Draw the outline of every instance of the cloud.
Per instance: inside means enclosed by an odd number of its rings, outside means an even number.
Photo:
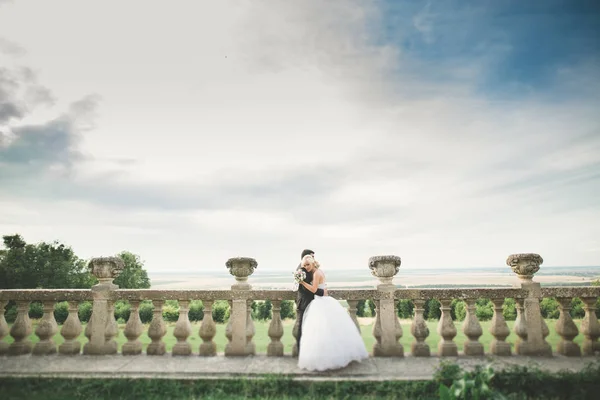
[[[136,35],[125,29],[127,11],[112,26],[119,39],[95,37],[95,20],[77,39],[58,31],[54,56],[42,59],[54,93],[62,93],[57,113],[39,123],[26,121],[37,104],[47,104],[56,95],[26,96],[27,86],[42,87],[24,71],[3,70],[0,82],[6,108],[0,146],[2,230],[13,229],[41,238],[60,236],[89,256],[129,249],[142,253],[152,270],[196,268],[195,264],[216,265],[236,254],[254,255],[265,266],[274,268],[297,262],[297,248],[316,246],[324,263],[333,267],[362,266],[370,255],[395,252],[407,260],[406,266],[448,266],[501,265],[509,252],[539,251],[549,264],[598,263],[592,245],[578,246],[600,233],[590,222],[598,218],[600,127],[598,120],[597,55],[584,40],[576,50],[564,47],[574,38],[594,30],[585,17],[569,9],[565,34],[548,57],[527,56],[532,44],[524,36],[553,39],[552,29],[562,26],[554,2],[547,17],[533,6],[527,6],[531,24],[516,10],[502,6],[424,5],[407,2],[311,1],[298,4],[242,2],[223,3],[208,17],[191,3],[177,12],[182,14],[179,25],[158,34],[152,21],[164,19],[164,10],[150,8]],[[79,67],[64,72],[63,56],[79,39],[91,45],[78,47]],[[41,54],[47,43],[30,37],[28,53]],[[66,105],[92,86],[103,98],[94,95]],[[536,20],[547,21],[532,31]],[[581,30],[569,24],[582,21]],[[110,12],[108,4],[97,12]]]

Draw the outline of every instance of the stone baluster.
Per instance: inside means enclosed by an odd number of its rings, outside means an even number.
[[[166,347],[165,343],[162,339],[165,335],[167,331],[166,325],[163,318],[163,310],[164,300],[153,300],[153,317],[148,329],[148,335],[152,342],[148,346],[146,351],[147,355],[164,355],[166,352]]]
[[[517,315],[513,329],[514,333],[517,335],[517,339],[515,341],[515,353],[520,355],[528,352],[525,350],[523,350],[523,346],[527,346],[527,329],[526,325],[524,312],[523,299],[515,299],[515,303]]]
[[[3,339],[9,334],[9,330],[8,325],[5,318],[5,308],[9,301],[0,300],[0,356],[7,354],[9,345]]]
[[[267,351],[267,356],[274,356],[278,357],[283,356],[284,352],[284,347],[281,339],[284,333],[282,321],[281,316],[281,300],[273,300],[272,303],[273,308],[272,309],[273,313],[270,325],[268,331],[268,336],[270,337],[271,341],[268,346]]]
[[[78,338],[82,331],[82,326],[78,314],[78,303],[75,301],[68,301],[69,315],[63,324],[60,332],[65,340],[59,347],[59,353],[65,355],[78,355],[81,350],[81,344],[78,339]]]
[[[477,318],[476,313],[475,299],[465,299],[466,307],[466,317],[462,326],[464,335],[469,339],[464,344],[464,354],[471,356],[480,356],[484,355],[484,348],[482,344],[479,340],[483,333],[482,328]]]
[[[113,280],[117,278],[124,269],[124,264],[121,258],[117,257],[92,258],[88,266],[94,276],[98,279],[99,283],[92,287],[93,301],[92,314],[86,330],[86,337],[89,327],[89,342],[85,344],[83,353],[93,355],[101,355],[106,354],[109,349],[107,345],[107,326],[110,324],[112,316],[109,310],[109,301],[111,298],[111,292],[118,289],[118,285],[114,285]]]
[[[225,353],[231,348],[231,344],[233,336],[233,325],[231,315],[230,313],[230,317],[226,326],[225,333],[225,335],[228,340],[228,342],[225,347]],[[233,301],[228,299],[229,309],[232,310]]]
[[[139,314],[139,309],[140,301],[132,300],[130,303],[130,314],[124,330],[124,335],[129,341],[122,346],[122,355],[139,355],[142,351],[142,344],[139,338],[143,332],[143,326]]]
[[[567,356],[581,356],[581,350],[579,346],[572,341],[577,336],[579,332],[577,327],[570,316],[571,304],[571,298],[557,298],[559,305],[560,314],[555,326],[555,330],[561,337],[557,347],[557,353]]]
[[[414,317],[411,326],[411,333],[415,339],[411,345],[411,352],[414,357],[430,357],[430,347],[425,341],[430,333],[428,326],[424,318],[424,310],[425,300],[419,299],[413,300],[414,308]]]
[[[116,320],[114,313],[115,313],[115,302],[110,299],[107,303],[108,312],[107,321],[105,331],[105,353],[103,354],[109,355],[118,354],[118,344],[115,339],[119,333],[119,327]]]
[[[377,341],[374,345],[373,350],[373,355],[388,357],[395,356],[400,357],[404,356],[404,350],[402,346],[398,341],[402,334],[396,313],[395,300],[395,293],[396,287],[393,282],[393,278],[398,273],[401,263],[401,259],[397,256],[390,255],[386,256],[377,256],[369,258],[369,267],[373,276],[377,277],[380,282],[377,286],[378,293],[377,308],[377,315],[373,333]]]
[[[250,354],[254,354],[254,345],[252,338],[254,335],[254,325],[250,317],[249,305],[251,285],[248,282],[248,278],[254,271],[257,266],[256,260],[252,258],[242,257],[228,259],[226,266],[229,270],[230,274],[234,276],[237,282],[231,286],[233,298],[232,303],[230,320],[231,326],[231,338],[225,349],[225,356],[244,356]]]
[[[84,335],[87,339],[88,341],[84,344],[83,349],[83,354],[89,354],[89,348],[91,345],[91,337],[93,325],[93,310],[92,313],[84,331]]]
[[[204,314],[200,328],[199,335],[204,342],[200,345],[199,354],[202,356],[216,356],[217,352],[216,344],[213,340],[216,334],[216,325],[212,316],[212,312],[213,300],[205,300],[204,303]]]
[[[348,306],[348,312],[351,318],[359,331],[360,333],[360,325],[357,318],[357,306],[359,301],[357,300],[347,300]]]
[[[294,343],[292,347],[292,354],[293,358],[298,356],[299,336],[299,331],[300,317],[296,314],[296,319],[294,325],[292,329],[292,335],[294,338]]]
[[[521,288],[527,292],[526,298],[523,301],[524,310],[523,314],[527,332],[526,343],[522,340],[520,346],[520,354],[524,355],[539,356],[552,356],[552,351],[551,347],[545,339],[543,328],[544,322],[541,316],[540,301],[541,297],[541,287],[539,283],[533,281],[534,274],[538,272],[543,261],[541,255],[530,253],[516,254],[511,255],[507,258],[506,263],[519,278]]]
[[[490,351],[491,349],[491,354],[499,356],[511,356],[511,345],[505,341],[510,333],[508,326],[503,316],[503,310],[504,298],[496,298],[491,300],[493,304],[494,310],[490,331],[494,337],[491,342]]]
[[[53,338],[58,331],[58,326],[54,316],[54,301],[44,301],[43,306],[44,314],[37,327],[35,333],[40,340],[35,345],[32,353],[35,355],[42,355],[55,354],[57,351],[57,346]]]
[[[255,355],[256,352],[255,348],[255,344],[252,340],[255,334],[255,327],[252,318],[251,314],[252,308],[251,310],[252,300],[247,300],[247,304],[246,311],[247,309],[246,322],[246,344],[245,355]]]
[[[374,299],[373,301],[375,305],[375,319],[372,332],[374,339],[375,337],[375,342],[373,346],[373,356],[382,356],[382,336],[383,336],[381,319],[380,312],[380,302],[378,299]]]
[[[185,300],[179,300],[179,315],[178,320],[175,326],[173,334],[178,339],[172,350],[172,355],[176,355],[189,356],[192,352],[191,345],[186,339],[192,334],[192,328],[189,319],[189,301]]]
[[[597,298],[581,298],[584,304],[585,316],[581,323],[581,331],[584,336],[583,345],[583,355],[594,355],[594,351],[600,351],[600,342],[597,341],[600,336],[600,324],[596,315],[596,306]]]
[[[438,356],[458,356],[458,350],[457,345],[453,340],[457,334],[457,330],[451,317],[451,304],[452,300],[448,299],[439,299],[440,304],[441,316],[439,321],[437,331],[441,338],[440,342],[438,344]]]
[[[18,314],[14,323],[10,330],[10,335],[14,338],[14,342],[9,345],[8,352],[9,355],[19,355],[30,354],[33,347],[29,337],[32,332],[32,325],[28,315],[30,301],[16,301]]]

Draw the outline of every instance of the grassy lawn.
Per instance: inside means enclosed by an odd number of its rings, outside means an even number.
[[[267,346],[270,341],[268,334],[269,321],[254,321],[256,332],[254,337],[257,353],[266,353]],[[287,320],[283,321],[284,329],[283,341],[285,354],[291,354],[294,339],[292,335],[294,320]],[[367,348],[370,352],[375,341],[372,334],[373,325],[371,319],[362,319],[361,324],[361,333]],[[415,340],[410,333],[410,320],[402,320],[401,325],[404,333],[399,342],[404,346],[406,354],[410,352],[410,344]],[[437,321],[428,321],[430,334],[426,341],[433,352],[437,352],[437,347],[440,337],[437,333]],[[493,337],[489,331],[491,325],[490,321],[481,322],[483,333],[479,340],[484,346],[486,353],[489,352],[489,347]],[[202,340],[199,336],[200,323],[193,323],[192,328],[192,334],[188,339],[192,346],[193,353],[197,353]],[[225,324],[217,324],[217,333],[214,339],[217,344],[217,352],[223,352],[227,339],[225,335]],[[551,334],[546,338],[554,350],[560,338],[554,328],[557,320],[546,320]],[[175,323],[170,323],[164,339],[169,352],[176,342],[173,332]],[[460,352],[466,339],[462,331],[462,322],[455,322],[457,333],[455,340]],[[119,325],[120,330],[117,339],[120,348],[127,340],[123,333],[124,325]],[[151,341],[147,334],[147,324],[145,330],[140,339],[144,346],[144,350]],[[509,343],[513,344],[516,336],[512,331],[514,321],[507,321],[508,325],[511,330],[511,335],[506,339]],[[57,344],[61,344],[64,340],[59,332],[54,338]],[[581,333],[574,339],[575,343],[581,344],[583,337]],[[82,333],[79,338],[82,343],[86,343],[87,339]],[[39,340],[33,333],[30,338],[33,343]],[[4,340],[9,343],[13,341],[12,337],[8,336]],[[576,326],[580,327],[580,321],[576,321]],[[33,321],[35,331],[37,321]]]

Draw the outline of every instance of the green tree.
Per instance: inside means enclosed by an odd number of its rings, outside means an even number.
[[[143,289],[150,288],[150,280],[144,267],[144,263],[139,256],[128,251],[122,251],[118,256],[124,261],[124,269],[119,276],[119,277],[114,280],[114,283],[123,289]]]
[[[4,249],[0,257],[0,288],[13,289],[58,288],[90,288],[95,281],[87,269],[85,261],[77,257],[71,248],[56,241],[49,243],[43,242],[36,244],[27,244],[19,234],[3,236]]]

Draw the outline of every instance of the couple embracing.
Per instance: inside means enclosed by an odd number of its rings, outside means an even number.
[[[369,356],[359,331],[347,312],[339,301],[327,295],[327,286],[325,282],[325,276],[314,256],[314,251],[306,249],[301,253],[302,260],[296,272],[302,272],[303,279],[299,280],[298,294],[296,299],[298,326],[298,366],[303,369],[320,371],[343,368],[353,361],[361,361]]]

